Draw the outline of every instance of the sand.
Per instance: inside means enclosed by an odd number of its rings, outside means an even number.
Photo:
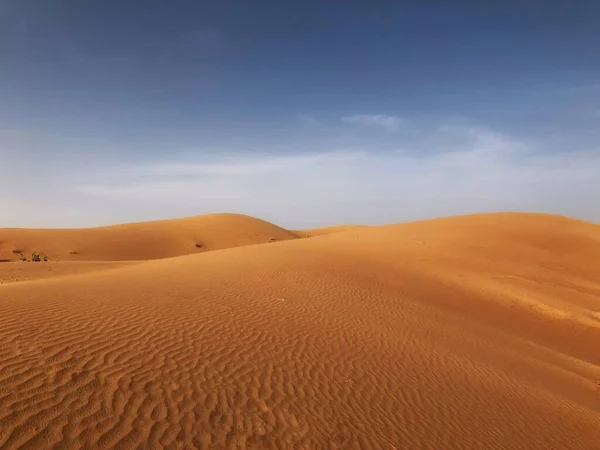
[[[243,216],[224,215],[84,230],[0,230],[3,248],[17,244],[67,257],[72,248],[80,249],[80,261],[54,262],[54,275],[42,278],[46,271],[30,268],[21,281],[0,284],[0,448],[337,449],[600,449],[600,270],[600,226],[563,217],[529,214],[487,214],[377,227],[351,227],[333,232],[289,232],[271,224]],[[201,237],[206,246],[198,255],[189,245]],[[0,263],[2,277],[19,263]]]

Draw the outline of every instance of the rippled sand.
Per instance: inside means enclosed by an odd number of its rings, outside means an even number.
[[[600,449],[600,285],[600,226],[563,217],[527,214],[491,214],[449,218],[380,227],[343,227],[294,233],[247,216],[221,215],[82,230],[0,230],[0,258],[17,246],[49,254],[51,263],[0,262],[0,448],[67,448],[406,449]]]

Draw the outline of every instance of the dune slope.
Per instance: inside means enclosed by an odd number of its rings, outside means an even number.
[[[29,258],[34,251],[47,255],[51,260],[98,261],[142,260],[172,257],[213,250],[297,238],[295,234],[270,223],[248,216],[236,214],[212,214],[188,218],[136,223],[83,229],[0,229],[0,259],[18,260],[20,250]]]
[[[108,271],[0,286],[0,448],[6,448],[244,448],[372,448],[597,449],[600,438],[599,354],[600,226],[553,216],[507,214],[464,217],[351,231],[303,240],[237,248],[142,263]]]

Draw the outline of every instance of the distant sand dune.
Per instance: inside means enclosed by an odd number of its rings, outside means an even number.
[[[84,448],[397,449],[435,448],[536,449],[600,449],[600,394],[594,385],[600,378],[600,330],[596,319],[600,310],[600,226],[556,216],[520,214],[495,214],[459,217],[379,227],[358,228],[294,241],[296,234],[247,218],[235,218],[256,227],[249,235],[271,236],[290,241],[269,245],[252,245],[0,286],[0,448]],[[144,235],[120,254],[126,260],[182,254],[184,239],[177,236],[188,226],[165,222],[156,226],[173,244]],[[125,239],[106,251],[91,245],[82,251],[99,259],[125,244]],[[254,243],[242,225],[226,236],[246,236],[229,242]],[[203,236],[209,249],[217,242],[217,234]],[[75,238],[62,231],[65,244]],[[159,249],[146,248],[152,242],[161,242]]]
[[[270,223],[247,216],[235,214],[212,214],[189,218],[137,223],[85,229],[0,229],[0,259],[18,260],[19,256],[13,250],[20,250],[29,258],[34,251],[47,255],[54,260],[93,261],[142,260],[172,257],[238,246],[285,240],[297,238],[293,233]]]

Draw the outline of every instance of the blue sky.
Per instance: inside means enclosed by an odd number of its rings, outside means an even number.
[[[595,1],[355,1],[333,2],[221,1],[140,1],[0,0],[0,227],[77,227],[220,212],[246,212],[291,228],[343,223],[385,223],[464,213],[507,210],[554,212],[600,222],[600,24],[600,4]]]

